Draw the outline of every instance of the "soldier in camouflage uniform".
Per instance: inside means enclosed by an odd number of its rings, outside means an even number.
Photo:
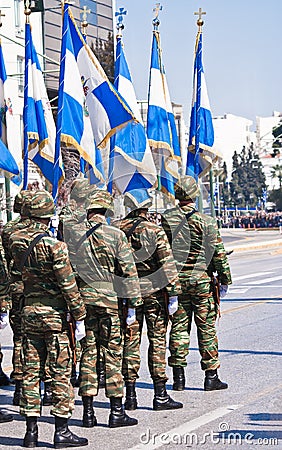
[[[81,379],[79,393],[82,397],[83,407],[83,427],[94,427],[97,423],[93,408],[93,397],[98,395],[98,380],[96,367],[97,359],[97,347],[101,350],[105,363],[106,379],[105,394],[110,399],[111,411],[109,418],[109,428],[135,425],[139,422],[125,414],[122,404],[123,391],[122,362],[122,336],[117,297],[127,298],[129,304],[132,308],[137,306],[141,303],[141,299],[137,274],[131,251],[124,233],[116,228],[107,224],[106,214],[113,213],[113,198],[107,191],[97,190],[90,198],[87,208],[87,222],[73,227],[71,239],[68,243],[70,251],[71,260],[79,277],[78,282],[80,293],[86,305],[87,313],[85,322],[86,326],[86,337],[82,342],[81,369]]]
[[[126,234],[134,252],[142,296],[143,304],[136,307],[136,322],[132,324],[129,334],[127,329],[125,336],[123,360],[123,374],[126,386],[126,398],[125,407],[130,410],[137,409],[137,402],[135,386],[140,366],[140,344],[144,319],[146,320],[149,343],[148,356],[148,363],[150,374],[153,380],[155,393],[153,401],[153,410],[162,410],[177,409],[183,407],[182,403],[174,401],[167,393],[165,385],[168,379],[166,373],[166,334],[168,322],[168,315],[174,314],[177,308],[177,296],[181,292],[176,267],[166,235],[161,227],[149,221],[146,216],[152,203],[146,190],[130,191],[124,195],[124,205],[130,209],[130,213],[120,222],[119,226]],[[134,312],[129,311],[134,318]]]
[[[10,237],[15,231],[26,228],[30,223],[30,219],[21,212],[22,207],[24,202],[31,198],[32,192],[27,190],[23,190],[16,195],[14,201],[13,211],[20,214],[17,218],[6,223],[3,229],[2,240],[6,259],[11,281],[11,287],[10,292],[12,305],[9,315],[10,323],[13,333],[13,354],[12,358],[13,368],[11,378],[15,380],[15,390],[13,398],[13,405],[19,405],[21,388],[22,372],[21,354],[22,344],[21,319],[20,302],[23,291],[23,284],[21,278],[21,274],[14,269],[9,242]]]
[[[53,404],[50,412],[55,416],[55,424],[54,447],[59,448],[87,445],[88,441],[73,434],[68,428],[68,420],[73,408],[73,393],[70,382],[72,361],[68,331],[67,314],[69,310],[76,322],[77,331],[82,326],[86,311],[78,290],[70,263],[66,244],[59,241],[51,235],[48,229],[50,217],[54,215],[55,206],[51,195],[46,191],[36,191],[28,203],[28,209],[31,222],[29,226],[12,234],[10,239],[11,251],[15,266],[22,274],[22,279],[24,286],[24,302],[22,312],[23,344],[23,371],[22,394],[20,402],[20,413],[26,417],[27,430],[23,442],[23,447],[36,447],[38,442],[37,419],[41,414],[40,395],[40,382],[47,360],[52,380],[52,386]]]
[[[226,383],[221,382],[218,377],[217,370],[220,366],[218,355],[218,342],[215,325],[218,307],[213,296],[209,268],[212,264],[214,270],[217,271],[222,294],[227,291],[227,286],[232,283],[230,269],[222,241],[214,219],[196,210],[194,201],[199,194],[199,190],[196,182],[191,176],[184,176],[176,186],[175,197],[180,201],[178,206],[165,212],[162,218],[164,228],[168,236],[177,265],[183,293],[179,297],[179,308],[173,317],[169,345],[170,355],[168,362],[173,369],[174,382],[173,389],[178,390],[183,390],[185,386],[184,368],[187,364],[186,358],[189,352],[189,342],[193,315],[197,328],[198,343],[201,356],[201,367],[205,372],[204,390],[211,390],[224,389],[228,387]]]
[[[60,222],[59,221],[58,238],[61,240],[68,242],[72,233],[73,226],[82,223],[86,220],[86,206],[92,192],[97,189],[96,185],[90,185],[88,178],[77,178],[72,183],[70,191],[70,199],[67,205],[64,206],[59,216]],[[97,362],[97,367],[99,382],[99,387],[105,387],[105,378],[104,365],[102,360],[99,356]],[[72,371],[72,383],[77,387],[79,387],[81,377],[76,378],[76,367],[74,364]],[[77,360],[80,360],[80,346],[78,343],[77,350]]]
[[[5,328],[8,324],[8,311],[10,307],[9,290],[9,283],[7,274],[5,266],[4,255],[1,239],[0,240],[0,330]],[[14,418],[9,414],[5,413],[0,410],[0,423],[10,422]],[[0,345],[0,364],[2,361],[3,356],[1,350],[1,343]]]

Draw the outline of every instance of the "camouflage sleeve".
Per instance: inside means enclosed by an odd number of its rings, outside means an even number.
[[[222,239],[219,231],[216,225],[215,226],[213,233],[215,233],[215,239],[213,256],[211,261],[212,265],[217,272],[218,276],[219,282],[224,285],[228,285],[232,284],[231,272],[228,260]]]
[[[4,227],[2,235],[2,242],[7,265],[9,268],[12,259],[11,254],[9,248],[9,234],[8,229]]]
[[[158,260],[158,265],[162,270],[162,274],[164,275],[165,285],[168,292],[169,296],[175,296],[181,294],[181,287],[175,262],[169,242],[166,233],[161,227],[156,234],[157,241],[156,244],[156,256]]]
[[[75,320],[83,320],[86,315],[86,310],[83,302],[80,296],[78,288],[76,283],[75,276],[71,267],[67,247],[65,243],[58,241],[52,246],[53,258],[53,268],[59,287],[64,298]]]
[[[4,253],[3,248],[1,242],[0,244],[0,313],[3,312],[7,312],[7,311],[11,306],[9,292],[9,281],[5,265]]]
[[[116,270],[115,275],[118,275],[118,279],[120,283],[119,292],[121,289],[123,298],[128,298],[128,307],[134,308],[144,303],[141,297],[139,281],[137,271],[132,252],[131,248],[124,233],[122,231],[118,244],[117,253],[117,257]]]

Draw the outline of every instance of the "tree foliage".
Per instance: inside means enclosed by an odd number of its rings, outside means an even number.
[[[232,206],[245,207],[255,207],[261,203],[263,192],[266,187],[265,178],[262,168],[262,165],[252,143],[249,148],[243,147],[241,153],[234,152],[233,159],[233,165],[232,178],[230,184],[230,201]]]
[[[97,38],[94,45],[92,41],[91,45],[91,49],[95,54],[104,70],[109,79],[113,84],[114,80],[114,44],[113,35],[110,31],[108,34],[108,38],[105,42],[101,38]]]

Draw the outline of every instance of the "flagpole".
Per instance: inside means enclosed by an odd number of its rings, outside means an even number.
[[[29,44],[26,37],[25,38],[25,74],[24,97],[24,108],[23,112],[24,134],[24,139],[23,162],[23,189],[26,190],[28,185],[28,137],[27,132],[28,122],[27,118],[28,110],[28,73],[29,69],[28,66],[27,47]],[[31,13],[31,9],[29,8],[30,4],[29,0],[27,0],[25,4],[26,6],[24,13],[26,16],[26,35],[27,33],[27,26],[31,26],[30,25],[29,17]]]
[[[195,177],[197,181],[200,170],[199,165],[200,136],[200,119],[201,97],[201,84],[202,62],[202,27],[204,23],[202,16],[206,12],[202,12],[202,8],[199,8],[199,11],[193,14],[199,16],[197,21],[198,29],[197,37],[196,42],[196,58],[198,58],[198,61],[195,61],[197,73],[196,110],[196,124],[195,147],[195,156],[194,167]]]

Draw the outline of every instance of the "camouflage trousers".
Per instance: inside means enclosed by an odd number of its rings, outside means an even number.
[[[79,391],[79,395],[84,396],[97,396],[98,392],[97,361],[100,352],[105,364],[105,378],[106,382],[105,389],[105,393],[107,397],[123,397],[123,379],[121,371],[122,359],[122,337],[120,317],[117,310],[110,309],[91,305],[87,305],[87,315],[85,320],[86,336],[81,342],[82,350],[80,362],[80,371],[81,379]]]
[[[124,339],[123,359],[122,370],[123,376],[125,381],[136,381],[140,367],[140,346],[144,319],[146,320],[147,330],[147,334],[149,342],[148,355],[148,364],[149,370],[152,380],[156,382],[161,381],[167,381],[166,370],[166,335],[168,320],[164,299],[158,295],[153,295],[143,298],[143,305],[136,307],[136,317],[137,321],[131,326],[126,328]]]
[[[22,350],[22,327],[21,320],[22,298],[22,294],[14,293],[11,295],[12,299],[12,307],[9,313],[9,319],[11,328],[13,332],[13,349],[12,360],[13,370],[10,377],[15,380],[22,380],[22,360],[21,356]],[[43,376],[43,380],[47,382],[51,380],[49,371],[48,362],[46,364],[45,372]]]
[[[22,382],[22,394],[20,402],[20,414],[26,416],[40,416],[41,408],[40,381],[44,375],[46,364],[47,360],[49,369],[52,380],[51,384],[53,404],[50,411],[52,415],[69,418],[74,408],[74,394],[70,381],[72,365],[72,360],[68,334],[65,330],[61,332],[55,332],[28,334],[23,334],[22,353],[23,379]]]
[[[169,344],[170,355],[168,359],[169,366],[180,366],[185,367],[187,364],[186,358],[189,352],[190,335],[193,316],[197,329],[197,334],[199,350],[201,357],[201,366],[202,370],[210,370],[219,368],[220,364],[218,357],[218,342],[215,324],[217,315],[217,311],[213,297],[210,288],[210,283],[201,283],[200,285],[194,286],[182,286],[182,294],[178,297],[179,303],[179,307],[172,320],[172,324],[170,333]]]
[[[17,380],[22,380],[22,363],[21,359],[22,345],[22,341],[21,318],[21,305],[20,303],[21,295],[17,295],[13,294],[12,297],[12,307],[9,313],[10,326],[11,326],[13,333],[13,351],[12,358],[13,370],[11,374],[11,378]]]

